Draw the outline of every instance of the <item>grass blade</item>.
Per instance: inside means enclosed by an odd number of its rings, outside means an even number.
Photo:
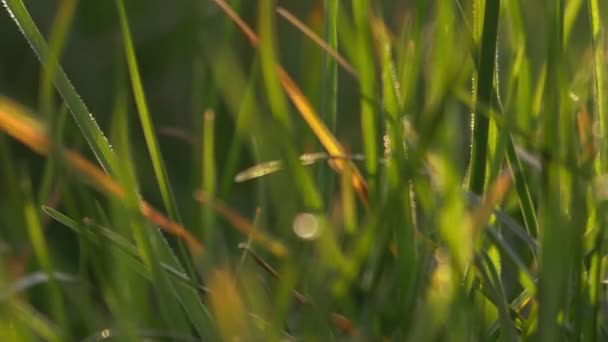
[[[596,113],[599,123],[599,133],[600,137],[608,137],[608,115],[605,102],[607,94],[606,91],[606,82],[605,78],[606,70],[605,53],[603,48],[605,39],[602,35],[604,32],[601,20],[600,7],[598,0],[589,0],[589,12],[592,35],[593,61],[594,81]],[[600,158],[600,172],[605,172],[608,168],[608,139],[604,138],[600,140],[599,152]]]
[[[473,117],[473,137],[470,168],[469,183],[469,190],[478,194],[482,194],[484,190],[486,166],[489,124],[488,118],[479,114],[480,104],[489,105],[492,101],[492,95],[496,50],[496,46],[500,6],[500,0],[487,0],[484,7],[485,11],[483,18],[483,28],[479,60],[478,79],[474,93],[476,97],[475,101],[476,107]],[[481,21],[480,18],[475,18],[475,22]],[[479,11],[477,11],[479,17]]]
[[[43,211],[52,218],[58,222],[69,228],[77,234],[82,235],[89,239],[93,236],[99,236],[110,243],[110,246],[114,247],[130,257],[131,261],[129,264],[137,273],[149,280],[153,279],[148,269],[146,269],[142,262],[136,247],[126,238],[108,228],[95,224],[90,221],[80,224],[61,212],[51,207],[43,206]],[[192,289],[203,292],[208,291],[203,287],[195,283],[188,276],[166,263],[162,263],[162,268],[176,280],[178,280]],[[71,278],[63,278],[67,280]]]
[[[50,66],[49,63],[54,62],[47,59],[49,55],[46,43],[21,0],[2,0],[5,7],[31,46],[43,65],[48,68],[56,68],[57,72],[54,82],[55,86],[70,110],[74,119],[82,132],[88,144],[105,172],[112,173],[116,162],[114,154],[106,138],[100,129],[93,116],[89,111],[69,80],[63,69],[59,66]]]
[[[6,98],[0,97],[0,129],[31,149],[35,152],[42,155],[48,155],[51,143],[44,133],[44,128],[42,124],[27,114],[27,110],[13,101]],[[124,196],[124,190],[109,176],[96,166],[74,151],[63,149],[63,159],[98,190],[109,195],[121,198]],[[194,236],[182,226],[169,219],[146,202],[141,200],[139,207],[142,214],[156,225],[185,241],[192,254],[199,255],[203,250],[203,246]]]
[[[330,1],[328,5],[330,9],[327,13],[328,17],[328,25],[331,26],[327,28],[330,39],[329,38],[329,43],[324,40],[302,22],[299,19],[284,8],[280,6],[276,7],[276,12],[287,21],[290,23],[305,35],[329,55],[338,64],[348,73],[358,79],[357,73],[348,61],[342,56],[341,56],[337,50],[336,23],[336,12],[338,9],[335,1]]]
[[[203,189],[212,203],[216,197],[216,173],[215,150],[215,115],[213,111],[209,109],[204,113],[203,126],[203,131],[202,154],[201,158],[202,162],[202,172],[201,177]],[[219,236],[218,227],[216,223],[214,214],[211,208],[205,207],[202,212],[202,221],[204,225],[204,236],[210,241],[220,241]],[[217,242],[214,246],[210,246],[210,254],[212,258],[219,258],[219,260],[212,260],[213,264],[222,262],[221,257],[225,252],[223,249],[224,246]]]
[[[324,123],[319,118],[312,106],[307,100],[288,73],[280,66],[280,65],[276,65],[278,77],[284,89],[306,122],[330,155],[347,155],[344,149]],[[259,44],[259,39],[253,31],[231,8],[224,0],[213,0],[239,28],[246,36],[251,44],[255,47]],[[339,173],[346,167],[351,167],[353,176],[352,180],[353,186],[356,190],[361,200],[366,204],[368,198],[366,182],[353,164],[342,161],[338,161],[333,165]]]
[[[159,145],[154,130],[138,68],[135,52],[128,23],[127,15],[123,0],[116,0],[122,32],[125,53],[131,79],[132,88],[140,119],[149,154],[151,160],[158,185],[163,201],[166,210],[170,219],[180,222],[180,219],[177,210],[175,199],[170,187],[169,178],[160,151]]]
[[[378,159],[377,120],[376,109],[365,98],[371,98],[372,99],[376,97],[376,84],[375,69],[373,55],[371,33],[369,25],[371,14],[370,0],[357,0],[353,2],[352,10],[354,19],[354,29],[355,35],[353,44],[357,46],[355,64],[360,80],[359,84],[361,93],[363,97],[360,102],[361,114],[361,133],[364,153],[367,157],[366,162],[366,169],[370,185],[371,192],[375,197]],[[353,186],[357,189],[358,185],[353,182]]]
[[[33,251],[38,263],[49,278],[48,289],[50,305],[53,318],[57,320],[58,324],[61,329],[61,336],[66,339],[70,339],[69,321],[67,320],[66,309],[60,287],[58,282],[54,275],[51,256],[44,232],[42,227],[38,208],[34,205],[30,180],[25,176],[22,181],[25,200],[23,209],[25,218],[25,222],[32,245]]]

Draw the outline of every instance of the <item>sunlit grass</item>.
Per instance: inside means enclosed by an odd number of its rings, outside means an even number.
[[[192,70],[184,85],[191,103],[181,103],[164,114],[149,99],[175,90],[156,91],[144,47],[140,47],[137,7],[130,2],[115,1],[115,18],[103,24],[113,31],[121,49],[107,108],[113,108],[107,128],[101,113],[91,113],[61,65],[81,18],[78,1],[60,0],[49,30],[48,45],[21,0],[3,0],[5,7],[42,64],[39,84],[31,86],[33,103],[0,96],[0,187],[4,193],[0,208],[0,340],[206,340],[459,340],[602,340],[608,338],[605,306],[606,154],[606,5],[596,0],[522,2],[493,0],[447,1],[323,1],[297,6],[272,0],[192,2],[188,10],[194,24],[182,25],[175,37],[191,32],[187,48],[174,54]],[[180,117],[191,126],[162,127],[168,117]],[[73,135],[85,140],[87,149],[67,145]],[[34,153],[45,157],[42,172],[31,166],[37,160]],[[167,131],[180,141],[165,140]],[[28,148],[17,148],[12,139]]]

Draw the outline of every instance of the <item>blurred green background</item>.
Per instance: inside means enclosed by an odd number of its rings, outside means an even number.
[[[55,155],[41,157],[0,132],[0,222],[1,290],[0,329],[15,329],[12,339],[102,340],[106,327],[120,340],[157,339],[227,339],[238,335],[246,340],[424,340],[552,340],[565,336],[573,340],[601,340],[607,338],[605,272],[606,199],[597,194],[608,168],[605,107],[608,2],[599,0],[313,1],[230,0],[230,5],[261,35],[270,27],[258,50],[252,48],[243,34],[213,1],[128,0],[124,3],[147,104],[178,212],[164,200],[141,124],[129,70],[116,1],[77,1],[59,62],[115,149],[120,166],[113,174],[129,195],[138,194],[205,243],[206,254],[192,256],[173,234],[163,234],[172,250],[136,209],[137,197],[114,198],[92,190]],[[53,108],[46,108],[42,94],[44,71],[33,50],[6,11],[0,12],[0,95],[27,106],[55,141],[96,161],[81,131],[55,92]],[[369,201],[358,201],[348,178],[323,161],[303,171],[296,163],[299,154],[325,151],[325,147],[278,84],[274,63],[282,65],[301,88],[303,94],[348,153],[366,157],[355,163],[369,186]],[[354,78],[305,35],[273,10],[280,5],[340,52],[356,71]],[[24,1],[43,37],[49,38],[59,5],[72,1]],[[222,211],[197,202],[192,195],[201,187],[255,226],[244,235]],[[233,182],[237,172],[270,160],[284,160],[286,170],[242,183]],[[309,212],[325,232],[309,241],[294,233],[294,218]],[[483,145],[481,191],[471,184],[471,166]],[[485,141],[473,136],[472,121],[479,125],[480,118],[490,118]],[[276,255],[255,229],[287,249],[288,255]],[[64,276],[49,277],[38,286],[26,275],[40,271],[48,276],[55,270]],[[3,295],[23,280],[22,296]],[[67,214],[68,220],[56,213],[38,210],[45,204]],[[300,304],[292,289],[302,291],[311,303]],[[485,207],[469,199],[486,194]],[[249,258],[240,244],[253,243]],[[491,22],[483,19],[494,12],[501,19]],[[60,137],[52,136],[62,123],[66,125]],[[215,113],[212,121],[203,114],[209,109]]]

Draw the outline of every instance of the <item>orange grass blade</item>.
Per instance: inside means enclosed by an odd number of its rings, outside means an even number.
[[[316,113],[314,109],[297,85],[281,65],[277,64],[277,73],[282,86],[285,91],[313,132],[330,155],[347,155],[346,151]],[[367,184],[356,167],[351,161],[339,160],[331,163],[333,168],[340,173],[347,167],[352,168],[352,180],[353,186],[362,202],[366,205],[368,204]],[[224,0],[213,0],[238,27],[246,36],[253,47],[258,47],[259,39],[255,33],[239,16]]]
[[[47,136],[43,124],[26,114],[28,112],[26,108],[5,97],[0,97],[0,129],[35,152],[44,156],[48,156],[52,143]],[[93,187],[102,192],[120,198],[124,197],[124,191],[119,184],[98,167],[73,150],[63,149],[61,154],[70,166],[87,179]],[[194,256],[199,255],[203,252],[203,246],[189,231],[179,224],[170,220],[142,199],[139,206],[141,213],[152,223],[169,233],[183,240],[187,245],[190,251]]]
[[[221,215],[235,228],[255,241],[259,243],[266,248],[277,257],[284,257],[288,255],[288,249],[284,244],[268,236],[258,229],[244,217],[224,203],[216,199],[210,200],[203,191],[199,190],[194,195],[195,199],[204,204],[209,206]]]
[[[471,213],[472,227],[472,231],[477,237],[485,225],[486,225],[494,211],[495,206],[500,203],[512,185],[512,176],[509,171],[505,171],[500,175],[486,192],[483,197],[481,205],[477,209]]]

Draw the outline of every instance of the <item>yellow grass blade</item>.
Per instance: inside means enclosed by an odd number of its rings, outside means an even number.
[[[248,331],[248,317],[245,303],[238,288],[235,278],[229,270],[223,269],[215,269],[209,276],[209,297],[214,318],[218,325],[219,331],[224,341],[235,341],[246,340],[250,334]]]
[[[278,73],[279,79],[284,89],[304,119],[313,131],[321,143],[330,155],[336,155],[340,156],[347,155],[346,151],[316,113],[309,101],[302,93],[293,80],[281,66],[278,66]],[[351,169],[353,187],[357,192],[361,200],[366,204],[368,199],[367,186],[365,181],[356,167],[351,161],[342,159],[332,160],[331,165],[337,172],[342,173],[347,167]]]
[[[317,137],[326,150],[331,155],[347,155],[346,151],[319,117],[314,109],[297,85],[282,66],[277,64],[277,73],[282,86],[285,91],[300,113],[303,118]],[[356,167],[352,162],[344,160],[338,160],[331,163],[332,167],[339,173],[343,172],[346,167],[351,168],[353,186],[363,203],[367,205],[368,201],[367,184]],[[253,47],[258,47],[259,39],[255,33],[224,0],[213,0],[238,27],[246,36]]]

